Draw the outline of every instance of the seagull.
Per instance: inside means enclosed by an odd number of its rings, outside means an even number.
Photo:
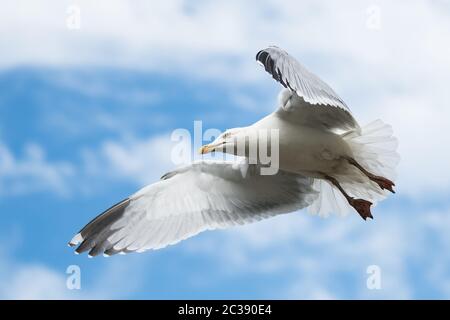
[[[395,167],[398,163],[397,142],[391,127],[380,120],[374,121],[365,126],[360,126],[351,113],[347,105],[329,86],[282,49],[272,46],[257,52],[256,59],[272,77],[284,87],[279,94],[277,107],[275,111],[250,126],[226,130],[211,143],[203,146],[199,153],[221,152],[241,157],[239,161],[198,160],[167,173],[158,181],[145,187],[105,211],[90,222],[68,242],[70,246],[77,246],[75,253],[88,252],[88,256],[123,254],[162,248],[193,236],[203,231],[251,223],[281,214],[297,211],[307,207],[310,213],[326,216],[333,212],[341,216],[354,209],[363,219],[373,218],[370,207],[394,192]],[[275,129],[278,133],[278,170],[273,174],[262,174],[263,164],[251,160],[246,139],[255,132]],[[240,143],[247,147],[240,150],[236,146]]]

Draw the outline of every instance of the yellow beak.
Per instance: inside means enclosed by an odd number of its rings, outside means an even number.
[[[198,152],[201,154],[205,154],[211,152],[213,148],[209,145],[205,145],[203,146],[200,148],[199,148]]]

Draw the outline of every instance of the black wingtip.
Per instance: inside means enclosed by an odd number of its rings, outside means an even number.
[[[257,52],[255,59],[256,57],[256,60],[260,62],[264,65],[264,62],[262,60],[265,59],[268,54],[264,49],[259,51],[258,50],[258,54]],[[266,56],[262,59],[261,59],[261,55],[265,54],[264,55]]]
[[[73,247],[77,245],[79,246],[75,249],[75,253],[80,254],[89,250],[90,257],[96,256],[108,249],[111,245],[107,240],[108,236],[109,236],[116,231],[110,228],[116,221],[122,217],[125,210],[131,201],[130,198],[126,198],[108,209],[88,223],[68,244]]]
[[[283,87],[288,88],[293,91],[295,91],[290,85],[288,81],[284,81],[280,70],[276,65],[275,61],[274,60],[266,49],[259,51],[256,56],[256,60],[265,68],[265,71],[272,75],[273,79],[282,84]],[[278,48],[274,46],[273,46],[272,48]]]
[[[267,58],[270,54],[269,54],[268,50],[272,49],[276,49],[280,50],[280,48],[274,45],[272,45],[264,49],[263,49],[257,52],[256,56],[256,60],[260,62],[264,65]]]
[[[258,52],[256,56],[256,60],[263,66],[267,72],[272,73],[273,65],[274,64],[272,59],[271,59],[270,55],[267,51],[263,50],[262,50]]]

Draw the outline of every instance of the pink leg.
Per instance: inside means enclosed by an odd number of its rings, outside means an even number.
[[[353,159],[351,158],[347,158],[350,164],[354,165],[356,167],[362,172],[371,180],[378,184],[381,189],[384,190],[384,189],[388,190],[393,193],[395,193],[396,192],[392,188],[396,185],[392,181],[386,178],[379,176],[373,174],[364,169],[360,164]]]
[[[365,220],[369,218],[373,219],[373,217],[370,210],[371,202],[363,199],[353,199],[355,198],[349,196],[342,187],[336,179],[330,176],[326,175],[324,175],[325,179],[326,179],[332,183],[335,187],[337,187],[344,196],[350,205],[358,212],[361,217]]]

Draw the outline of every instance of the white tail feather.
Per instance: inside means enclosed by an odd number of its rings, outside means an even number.
[[[361,131],[350,131],[342,135],[343,139],[348,143],[353,154],[353,158],[364,168],[368,171],[376,175],[382,176],[394,181],[396,175],[395,170],[400,158],[396,151],[398,144],[397,140],[393,135],[393,131],[391,126],[384,123],[379,119],[361,128]],[[346,172],[335,176],[345,191],[351,196],[371,201],[374,205],[379,201],[385,198],[389,192],[386,190],[381,190],[379,186],[364,175],[355,167],[349,164]],[[308,208],[308,212],[326,217],[331,213],[335,213],[339,215],[344,215],[353,210],[339,190],[338,190],[327,181],[320,179],[314,179],[313,188],[318,191],[320,195],[312,205]]]

